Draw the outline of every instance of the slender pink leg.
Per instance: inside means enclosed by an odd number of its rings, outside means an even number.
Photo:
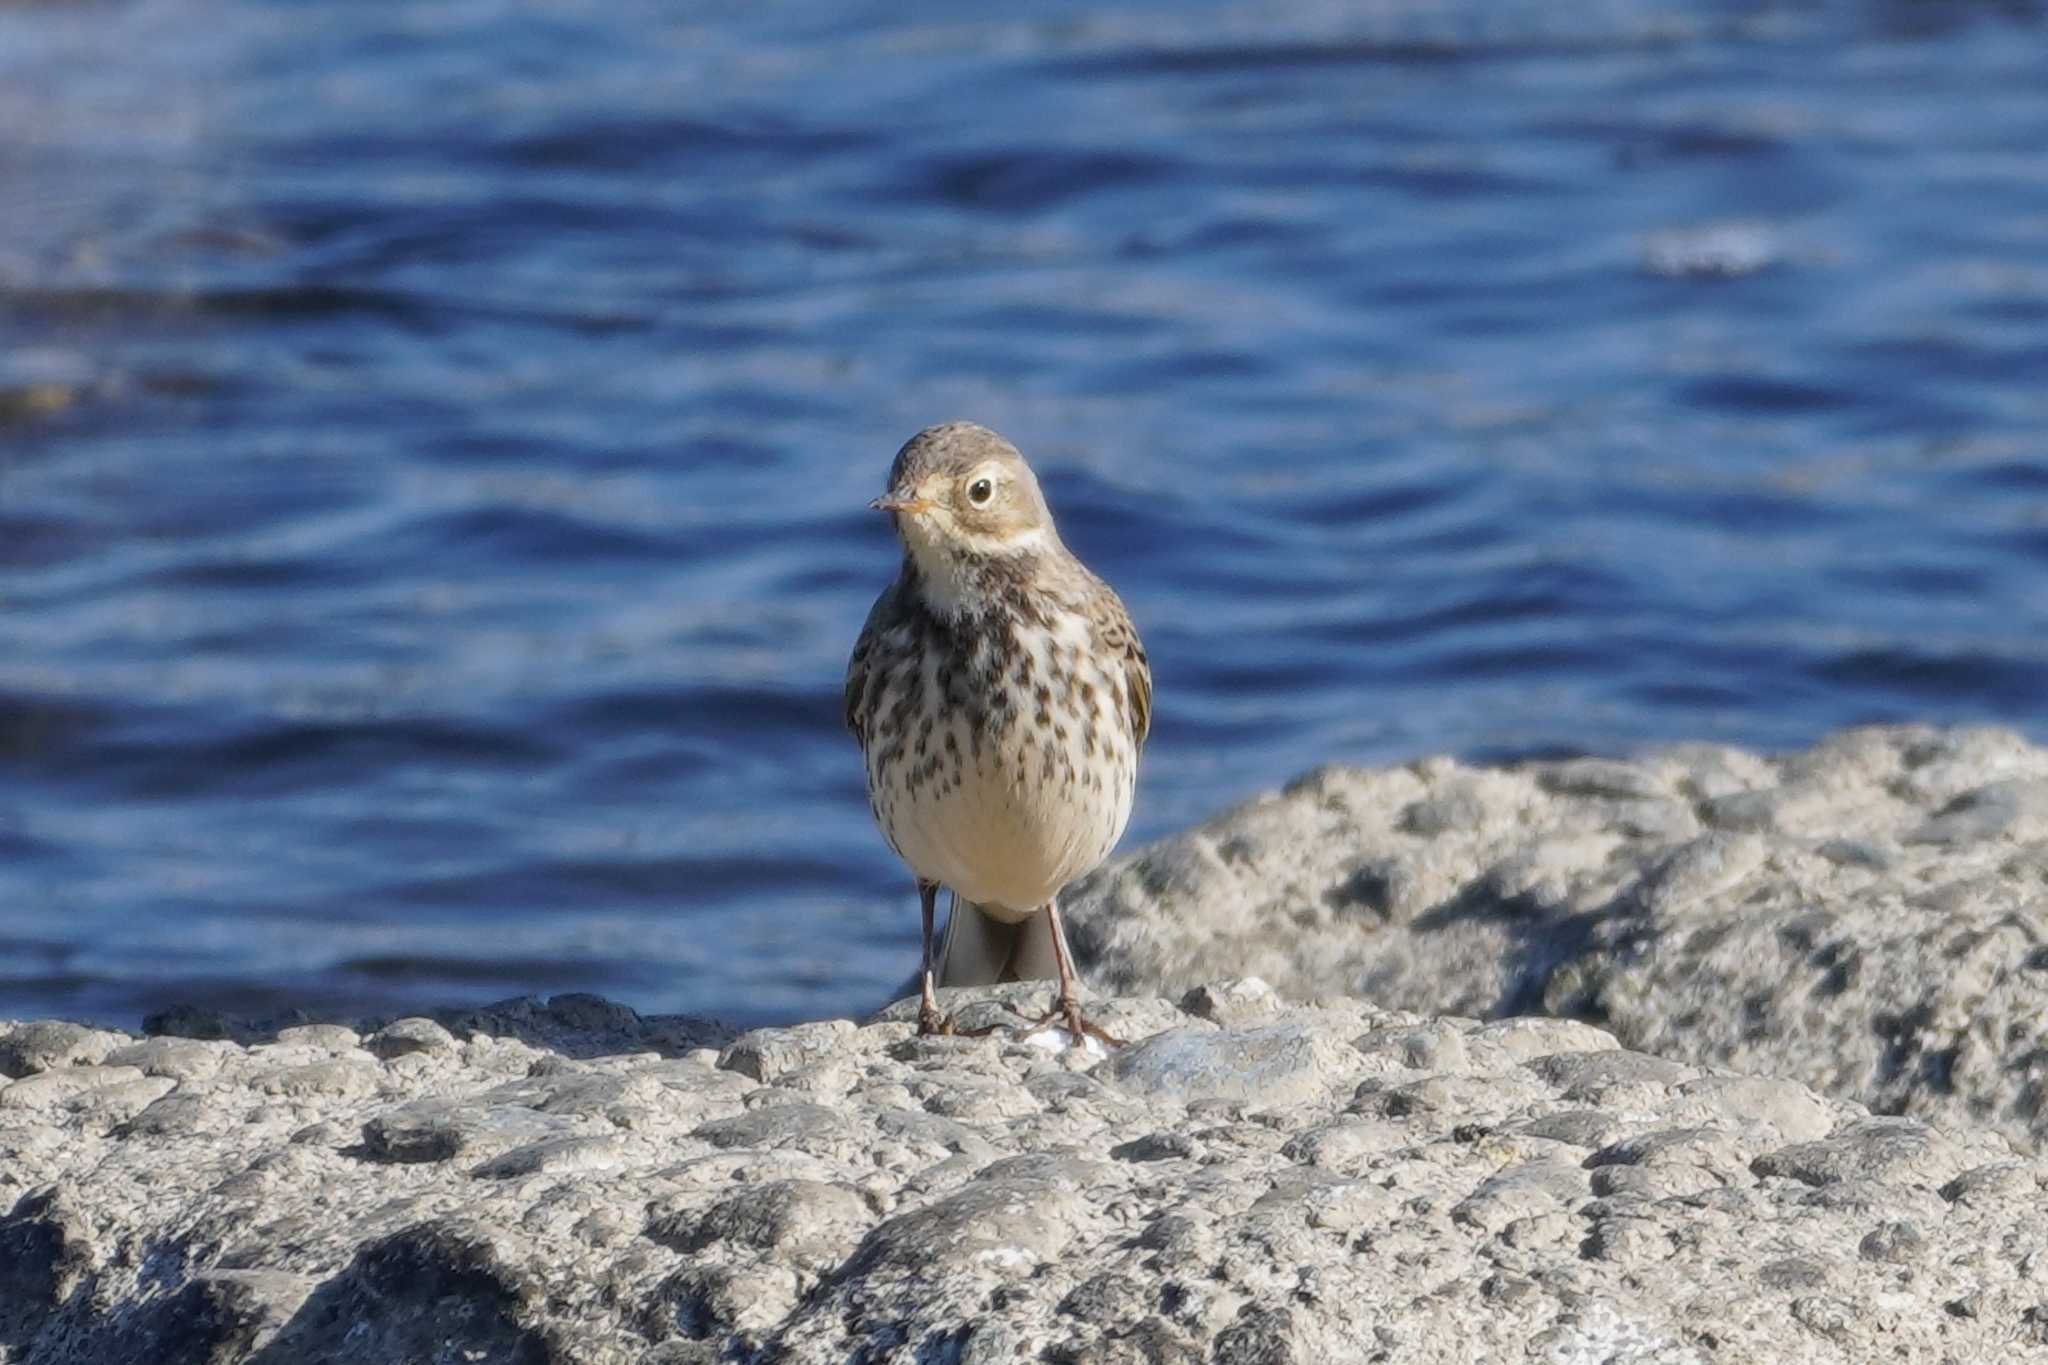
[[[921,902],[923,931],[921,997],[918,1020],[919,1035],[947,1034],[953,1032],[952,1021],[940,1013],[935,996],[934,975],[934,932],[935,902],[939,887],[938,883],[919,879],[918,886]]]
[[[1035,1024],[1034,1029],[1057,1020],[1078,1040],[1085,1035],[1092,1036],[1109,1045],[1120,1046],[1123,1042],[1098,1026],[1086,1021],[1081,1014],[1078,977],[1066,939],[1055,897],[1048,900],[1045,909],[1052,935],[1058,972],[1058,992],[1053,1009]]]

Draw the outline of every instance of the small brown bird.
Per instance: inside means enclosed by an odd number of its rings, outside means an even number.
[[[920,431],[896,455],[886,494],[871,505],[890,514],[904,549],[901,572],[872,608],[848,666],[845,720],[864,748],[870,805],[884,834],[916,878],[924,917],[920,1033],[951,1032],[935,998],[934,913],[940,884],[955,892],[937,982],[954,985],[1044,977],[1046,946],[1059,984],[1055,1006],[1038,1024],[1061,1021],[1077,1040],[1085,1033],[1115,1042],[1081,1016],[1077,977],[1058,914],[1058,893],[1105,858],[1126,827],[1132,807],[1138,758],[1149,729],[1152,681],[1145,653],[1123,604],[1061,541],[1035,477],[1016,448],[992,430],[956,422]]]

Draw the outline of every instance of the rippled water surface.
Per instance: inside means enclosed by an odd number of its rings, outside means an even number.
[[[1425,3],[961,6],[120,0],[0,6],[0,1008],[129,1022],[171,1001],[376,1011],[574,988],[749,1021],[873,1006],[915,961],[915,900],[868,818],[838,699],[844,657],[894,552],[865,503],[899,441],[928,421],[971,416],[1011,434],[1039,464],[1069,541],[1124,592],[1152,650],[1159,706],[1133,839],[1176,829],[1319,761],[1625,749],[1663,737],[1791,746],[1853,721],[1989,719],[2048,736],[2048,37],[2030,6]]]

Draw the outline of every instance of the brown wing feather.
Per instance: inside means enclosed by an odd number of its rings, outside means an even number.
[[[844,687],[844,722],[865,747],[865,726],[871,667],[883,633],[893,615],[898,585],[893,584],[883,592],[872,606],[849,660]]]
[[[865,634],[857,645],[850,659],[844,684],[843,703],[843,713],[845,726],[864,744],[862,713],[868,674],[867,662],[871,646]]]
[[[1131,649],[1126,661],[1126,680],[1132,703],[1136,744],[1142,747],[1148,738],[1152,704],[1152,679],[1147,654],[1134,635],[1131,642]]]
[[[1098,620],[1099,638],[1107,657],[1120,659],[1135,743],[1142,748],[1148,736],[1152,706],[1152,682],[1148,658],[1127,610],[1113,591],[1101,584],[1098,600],[1100,604]]]

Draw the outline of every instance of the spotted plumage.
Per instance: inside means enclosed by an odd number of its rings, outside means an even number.
[[[1150,729],[1151,681],[1146,655],[1120,599],[1063,546],[1030,468],[1010,443],[986,428],[958,422],[922,431],[899,451],[881,507],[892,514],[905,551],[898,577],[875,603],[853,653],[845,685],[846,720],[865,752],[870,803],[884,834],[918,879],[926,919],[923,1028],[944,1028],[933,997],[932,917],[936,888],[945,884],[957,895],[940,976],[950,985],[1003,975],[1036,975],[1020,946],[988,948],[1001,937],[967,916],[1010,926],[1042,918],[1061,989],[1058,1015],[1076,1032],[1087,1029],[1056,908],[1059,891],[1107,857],[1130,817],[1140,750]],[[978,934],[979,954],[962,946]]]

